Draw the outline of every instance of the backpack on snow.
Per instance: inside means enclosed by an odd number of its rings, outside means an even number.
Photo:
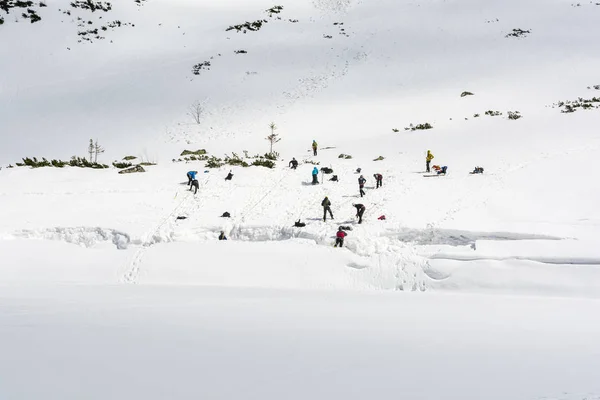
[[[322,167],[321,170],[324,174],[329,174],[333,173],[333,169],[328,167]]]

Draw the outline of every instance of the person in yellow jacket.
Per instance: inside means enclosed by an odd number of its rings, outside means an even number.
[[[427,151],[426,162],[426,172],[430,172],[430,163],[434,157],[430,150]]]
[[[317,150],[318,146],[316,141],[314,140],[313,139],[312,146],[314,156],[317,156]]]

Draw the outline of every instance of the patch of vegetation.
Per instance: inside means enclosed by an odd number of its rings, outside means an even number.
[[[249,53],[245,50],[235,50],[234,53],[237,54],[246,54]]]
[[[429,123],[428,122],[426,123],[417,124],[416,126],[411,123],[409,126],[410,127],[405,127],[404,130],[407,131],[426,130],[431,129],[434,127]]]
[[[395,128],[392,128],[392,131],[396,133],[399,132],[399,129]]]
[[[137,165],[140,166],[153,166],[157,164],[155,163],[150,162],[146,161],[143,161],[145,162],[141,162]]]
[[[232,157],[226,156],[224,162],[229,165],[236,166],[247,167],[250,165],[235,153],[232,153]]]
[[[502,114],[502,112],[498,111],[488,110],[487,112],[486,110],[484,114],[490,116],[501,116]]]
[[[508,116],[508,119],[513,120],[517,120],[521,118],[522,118],[522,116],[519,111],[514,111],[516,112],[510,111],[507,112]]]
[[[310,164],[315,166],[319,166],[320,164],[321,163],[316,161],[310,160],[306,160],[302,162],[305,164]]]
[[[343,154],[343,153],[339,155],[338,158],[345,159],[352,159],[352,156],[351,155]]]
[[[134,156],[124,156],[122,160],[126,161],[130,161],[135,159],[138,157]]]
[[[111,164],[116,168],[121,169],[128,168],[133,166],[133,164],[129,162],[116,162],[116,161]]]
[[[73,156],[70,161],[66,161],[53,159],[54,160],[48,161],[45,157],[39,160],[35,157],[31,158],[27,157],[22,159],[23,163],[16,163],[16,165],[20,167],[27,166],[34,168],[49,167],[62,168],[68,166],[86,168],[100,169],[109,168],[109,166],[105,164],[101,164],[96,162],[91,162],[84,158]]]
[[[592,88],[596,90],[600,90],[600,85],[594,85],[590,87],[588,85],[587,89],[592,89]]]
[[[263,159],[259,158],[254,160],[251,165],[254,166],[259,166],[266,167],[271,169],[275,167],[275,162],[269,159]]]
[[[207,161],[206,165],[204,166],[207,168],[219,168],[226,164],[222,162],[223,160],[219,158],[218,158],[215,156],[211,156]]]
[[[580,109],[588,110],[593,109],[600,109],[600,97],[593,97],[590,99],[585,99],[580,96],[577,100],[571,101],[561,101],[553,105],[552,108],[557,107],[561,109],[561,113],[572,113]]]
[[[206,153],[208,152],[204,149],[200,149],[195,151],[188,150],[186,149],[179,155],[181,156],[185,156],[189,155],[200,156],[208,154]]]
[[[194,65],[192,69],[192,73],[195,75],[200,75],[200,71],[203,70],[210,70],[211,64],[211,62],[209,61],[205,61]]]
[[[374,161],[380,161],[386,159],[382,156],[379,156],[379,157],[373,160]]]
[[[527,37],[527,35],[531,33],[531,30],[525,30],[517,28],[518,29],[513,29],[511,32],[504,36],[508,38],[513,37],[519,38],[523,37]]]
[[[42,20],[41,9],[49,6],[43,1],[5,0],[0,0],[0,13],[10,14],[11,10],[23,10],[20,14],[17,11],[14,21],[18,22],[19,18],[35,23]],[[76,24],[80,29],[77,33],[79,43],[86,41],[91,42],[95,39],[104,39],[102,32],[126,26],[134,26],[134,24],[117,20],[108,23],[98,27],[93,25],[97,22],[91,20],[87,20],[80,16],[70,21]],[[70,16],[77,12],[84,12],[93,14],[102,12],[105,13],[111,12],[113,8],[112,3],[103,1],[83,0],[78,0],[69,2],[66,9],[58,8],[54,9],[63,14]],[[146,0],[133,0],[138,6],[143,4]],[[5,22],[4,17],[0,15],[0,25]],[[57,7],[54,1],[50,7]],[[98,20],[103,18],[99,16]]]
[[[477,113],[472,116],[475,118],[481,117],[480,116],[480,114]]]
[[[460,96],[461,97],[472,96],[475,95],[471,92],[467,91],[463,91]]]
[[[275,161],[277,161],[279,157],[279,153],[277,152],[271,152],[269,153],[265,153],[264,158],[268,160]]]

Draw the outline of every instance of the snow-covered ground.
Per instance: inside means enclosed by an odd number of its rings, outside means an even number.
[[[115,4],[111,16],[137,25],[106,32],[107,40],[78,44],[69,18],[53,9],[70,2],[56,1],[37,24],[9,21],[0,26],[0,178],[0,399],[158,398],[385,398],[600,399],[599,381],[600,185],[594,166],[600,143],[600,109],[561,113],[556,102],[600,96],[598,37],[600,7],[594,3],[500,1],[298,0],[284,5],[279,20],[263,11],[275,5],[261,0],[234,1],[151,0],[138,7],[133,1]],[[156,164],[142,173],[121,175],[115,170],[6,167],[27,156],[68,159],[72,154],[83,155],[90,137],[106,146],[101,162],[133,155]],[[274,148],[282,155],[275,168],[239,167],[205,168],[204,162],[171,162],[184,150],[206,149],[210,155],[266,153],[270,122],[276,122],[281,139]],[[447,176],[424,177],[426,150],[436,155],[432,163],[449,166]],[[320,174],[321,185],[310,185],[312,162],[333,168],[337,183]],[[270,21],[257,32],[224,31],[228,26],[264,18]],[[195,124],[185,110],[196,100],[205,104],[201,124]],[[188,170],[199,170],[200,191],[195,196],[186,187]],[[342,249],[332,247],[340,224],[352,227]],[[320,201],[328,195],[335,219],[323,222]],[[356,224],[353,202],[367,206],[363,224]],[[365,198],[358,197],[358,167],[367,180]],[[192,75],[192,65],[210,59],[211,69]],[[403,128],[427,121],[434,129],[407,131]],[[530,30],[523,38],[505,37],[516,28]],[[375,189],[374,172],[384,174],[383,188]],[[297,171],[286,167],[292,156],[301,161]],[[311,156],[312,139],[320,144],[319,156]],[[468,174],[478,164],[486,168],[483,175]],[[520,111],[522,118],[510,121],[507,111]],[[292,227],[298,218],[307,224],[303,229]],[[501,116],[484,115],[487,110],[503,112]],[[216,240],[222,230],[230,240]]]

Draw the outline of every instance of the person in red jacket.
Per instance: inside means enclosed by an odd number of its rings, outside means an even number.
[[[340,226],[338,229],[338,231],[336,234],[336,239],[334,247],[343,247],[344,239],[347,234],[345,231],[344,232]]]
[[[383,176],[381,174],[377,173],[373,175],[376,181],[376,188],[378,188],[382,186],[382,184]]]

